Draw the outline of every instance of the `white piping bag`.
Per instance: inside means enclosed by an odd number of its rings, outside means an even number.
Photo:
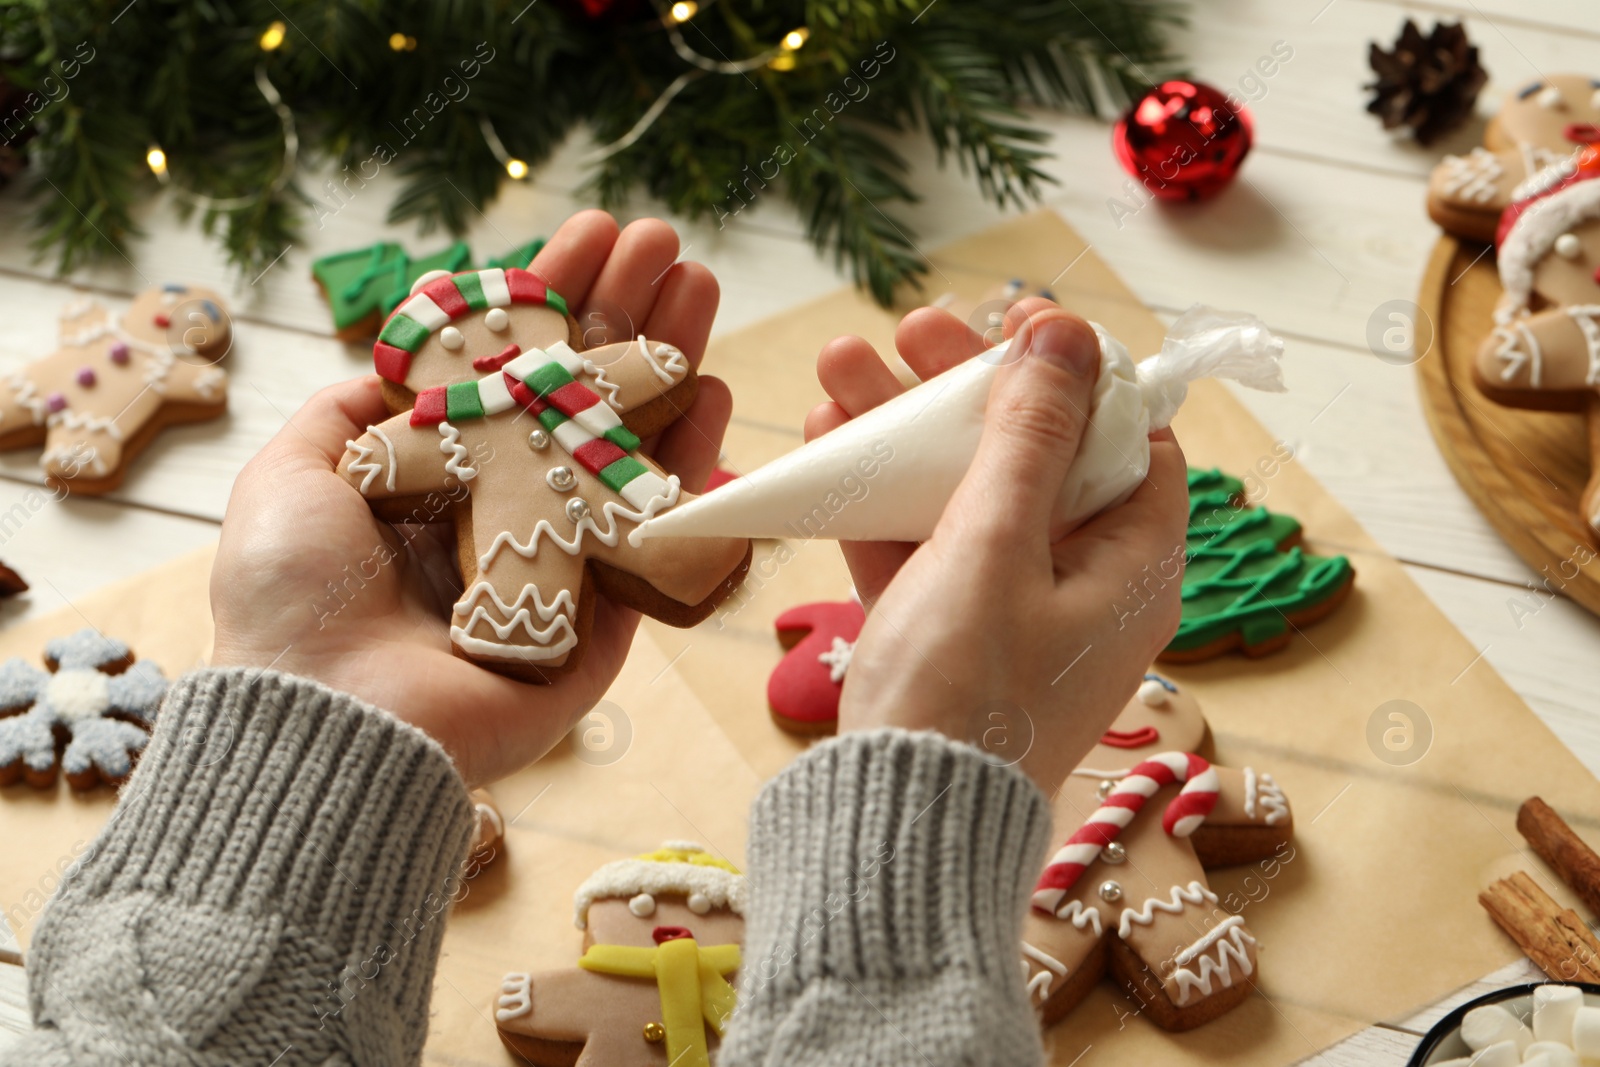
[[[629,537],[678,536],[926,541],[976,454],[993,377],[1008,360],[1006,341],[753,472],[648,520]],[[1284,343],[1254,316],[1194,305],[1172,325],[1160,352],[1135,365],[1122,344],[1092,322],[1101,347],[1101,367],[1091,403],[1090,425],[1058,494],[1054,517],[1067,528],[1127,498],[1149,471],[1149,432],[1168,426],[1186,396],[1189,382],[1204,377],[1228,378],[1259,390],[1284,392],[1280,363]]]

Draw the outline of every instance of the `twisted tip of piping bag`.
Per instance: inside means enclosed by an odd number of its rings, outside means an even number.
[[[1284,344],[1259,318],[1244,312],[1224,311],[1196,303],[1177,319],[1168,331],[1161,352],[1140,362],[1136,371],[1150,417],[1151,429],[1167,427],[1186,397],[1188,382],[1207,377],[1228,378],[1260,391],[1285,392],[1281,366]]]

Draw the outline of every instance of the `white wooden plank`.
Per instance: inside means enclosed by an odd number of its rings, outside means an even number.
[[[1497,111],[1504,97],[1544,73],[1589,72],[1600,68],[1600,45],[1594,34],[1600,25],[1591,6],[1582,22],[1588,32],[1576,33],[1536,21],[1551,5],[1501,4],[1533,19],[1514,18],[1488,4],[1402,4],[1361,0],[1244,0],[1229,4],[1227,18],[1213,9],[1195,12],[1188,29],[1175,40],[1179,51],[1189,58],[1195,76],[1245,100],[1254,117],[1257,150],[1323,159],[1333,164],[1426,176],[1445,151],[1463,152],[1481,142],[1483,119]],[[1374,75],[1368,63],[1368,41],[1389,47],[1408,15],[1426,29],[1439,19],[1461,18],[1491,78],[1478,95],[1478,119],[1430,148],[1419,146],[1408,136],[1385,133],[1376,117],[1364,111]],[[1565,13],[1576,22],[1577,10]]]
[[[21,963],[20,947],[4,916],[0,912],[0,1052],[15,1043],[19,1035],[31,1029],[31,1020],[28,1012],[26,978]]]
[[[218,529],[216,524],[100,500],[70,499],[58,502],[46,490],[0,477],[0,558],[19,572],[30,585],[30,591],[0,602],[0,626],[32,619],[57,611],[96,589],[158,565],[216,540]],[[172,671],[186,669],[189,665],[164,665]]]
[[[1370,1027],[1317,1054],[1300,1061],[1300,1067],[1391,1067],[1399,1067],[1405,1063],[1417,1044],[1417,1036],[1384,1027]]]
[[[1397,1029],[1421,1035],[1425,1033],[1456,1007],[1487,994],[1512,986],[1548,980],[1546,976],[1526,957],[1516,960],[1476,982],[1464,987],[1397,1025]]]

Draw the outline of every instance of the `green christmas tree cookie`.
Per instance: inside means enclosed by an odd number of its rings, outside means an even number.
[[[410,295],[411,286],[421,275],[440,270],[454,273],[470,269],[471,251],[466,243],[457,241],[439,252],[413,260],[398,243],[380,242],[364,248],[323,256],[312,263],[312,275],[327,300],[334,319],[335,333],[341,340],[356,342],[374,337],[389,314]],[[545,243],[542,238],[530,241],[485,264],[489,268],[526,268]]]
[[[1346,598],[1355,574],[1347,558],[1308,555],[1299,546],[1303,530],[1297,519],[1246,504],[1241,481],[1219,471],[1191,469],[1188,473],[1190,500],[1186,566],[1182,592],[1182,617],[1177,634],[1159,658],[1163,662],[1196,662],[1236,649],[1254,657],[1286,647],[1294,630],[1327,616]]]

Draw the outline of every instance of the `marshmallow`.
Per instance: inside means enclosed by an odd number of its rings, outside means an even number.
[[[1573,1039],[1573,1023],[1578,1011],[1584,1004],[1583,992],[1574,986],[1540,985],[1533,992],[1533,1032],[1537,1042],[1554,1042],[1569,1050]]]
[[[1533,1033],[1509,1010],[1497,1004],[1492,1004],[1473,1009],[1466,1014],[1461,1025],[1460,1034],[1464,1042],[1475,1052],[1480,1052],[1498,1043],[1509,1042],[1513,1044],[1518,1055],[1533,1041]]]
[[[1469,1061],[1470,1067],[1518,1067],[1521,1061],[1519,1045],[1513,1040],[1502,1040],[1482,1048]]]
[[[1575,1015],[1571,1039],[1572,1048],[1581,1058],[1600,1058],[1600,1008],[1587,1006],[1579,1007]]]
[[[1579,1058],[1564,1041],[1554,1040],[1537,1040],[1525,1049],[1523,1063],[1525,1067],[1530,1064],[1538,1063],[1544,1067],[1581,1067]]]

